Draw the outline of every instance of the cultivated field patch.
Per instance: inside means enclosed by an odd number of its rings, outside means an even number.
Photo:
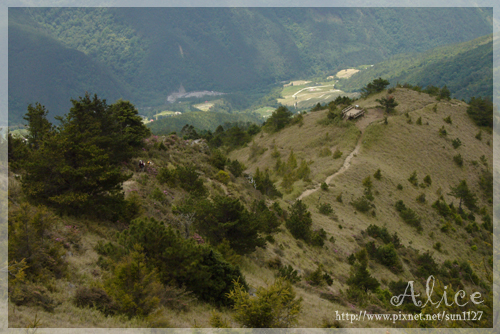
[[[276,109],[272,107],[263,107],[254,111],[254,112],[259,114],[264,118],[270,117],[274,111]]]
[[[207,102],[194,105],[192,106],[202,111],[207,111],[213,106],[214,106],[216,101],[212,101],[208,102],[207,100]]]
[[[350,77],[354,74],[360,71],[357,69],[346,69],[344,70],[339,71],[336,75],[338,78],[342,78],[346,79]]]

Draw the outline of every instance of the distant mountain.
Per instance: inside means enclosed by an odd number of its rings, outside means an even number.
[[[409,83],[413,85],[427,86],[432,85],[442,87],[446,84],[455,98],[468,100],[473,96],[479,96],[491,98],[493,94],[493,44],[492,35],[487,35],[468,42],[441,47],[423,53],[398,55],[355,74],[350,78],[339,82],[338,86],[347,91],[355,91],[359,90],[375,78],[382,77],[388,80],[393,84],[400,83]]]
[[[492,32],[492,10],[486,8],[44,8],[9,8],[9,109],[12,119],[19,119],[28,102],[43,101],[54,115],[66,113],[69,98],[84,94],[86,89],[109,99],[120,97],[132,100],[137,106],[153,106],[165,103],[167,96],[182,86],[188,91],[207,90],[234,92],[272,85],[281,81],[299,77],[328,75],[346,67],[378,63],[400,53],[422,52],[438,46],[467,41]]]
[[[99,94],[100,97],[109,99],[111,103],[121,97],[130,96],[129,90],[121,82],[107,67],[94,60],[80,51],[68,48],[53,38],[27,25],[22,25],[11,22],[9,26],[9,122],[13,124],[23,122],[22,117],[26,112],[28,104],[38,102],[47,107],[53,116],[67,113],[72,105],[70,99],[85,95],[86,91]]]
[[[247,122],[260,124],[263,121],[255,114],[243,113],[231,114],[220,112],[188,112],[181,115],[163,118],[148,124],[148,126],[155,135],[166,135],[172,132],[180,133],[183,127],[188,124],[193,126],[198,130],[209,130],[213,132],[218,126],[227,123],[239,123],[237,122],[245,123]]]

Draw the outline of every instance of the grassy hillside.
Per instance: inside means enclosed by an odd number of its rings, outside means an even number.
[[[358,250],[363,243],[368,241],[362,231],[366,230],[370,224],[387,227],[391,234],[397,231],[405,247],[424,253],[430,249],[437,263],[460,258],[477,265],[491,256],[491,238],[484,230],[481,236],[467,233],[462,226],[453,226],[453,231],[442,232],[443,220],[431,206],[442,195],[447,203],[453,202],[458,206],[457,200],[449,195],[451,188],[464,179],[480,198],[480,206],[485,206],[490,213],[492,208],[491,203],[480,188],[479,181],[484,170],[492,171],[492,135],[483,136],[481,141],[475,138],[479,130],[465,114],[466,104],[459,101],[439,102],[427,95],[399,88],[393,94],[399,104],[396,114],[389,116],[387,126],[382,120],[378,120],[366,127],[361,118],[356,125],[364,129],[362,136],[345,139],[346,128],[317,126],[317,120],[325,116],[326,111],[313,113],[305,117],[303,127],[293,126],[277,134],[266,135],[255,139],[255,144],[269,149],[260,157],[252,160],[248,148],[233,153],[229,156],[242,160],[247,166],[247,171],[253,173],[256,168],[273,170],[276,160],[269,155],[275,142],[284,161],[292,148],[298,159],[315,160],[311,165],[311,182],[304,184],[302,180],[294,184],[292,193],[283,197],[291,200],[306,189],[317,189],[320,182],[324,182],[327,176],[338,170],[344,159],[354,146],[359,137],[360,149],[353,157],[348,168],[330,180],[328,191],[318,190],[303,199],[312,213],[314,229],[323,228],[328,236],[334,235],[336,243],[328,245],[336,251],[325,257],[316,253],[310,259],[316,259],[335,274],[335,279],[340,281],[349,275],[349,268],[341,259]],[[381,264],[370,265],[372,274],[382,282],[402,278],[405,282],[416,277],[410,272],[412,265],[407,252],[400,255],[404,262],[404,272],[396,275]],[[363,181],[371,176],[375,196],[373,214],[363,214],[348,204],[363,195]],[[419,233],[412,227],[404,223],[393,206],[401,199],[406,205],[418,213],[422,220],[423,233]],[[339,161],[330,157],[318,158],[317,151],[319,147],[325,147],[333,151],[337,146],[343,154]],[[292,262],[300,268],[313,267],[313,263],[299,255],[301,250],[293,247],[289,252],[298,256]],[[375,99],[382,96],[373,96],[366,100],[355,101],[362,107],[367,108],[369,115],[377,112]],[[318,203],[330,203],[334,213],[329,216],[318,213]],[[417,172],[418,183],[424,187],[416,187],[408,181],[413,171]],[[463,167],[457,166],[453,159],[458,153],[464,158]],[[451,140],[460,138],[462,144],[458,149],[453,148]],[[272,172],[271,177],[279,187],[283,179]],[[433,184],[425,188],[423,180],[429,174]],[[444,125],[448,134],[442,138],[437,131]],[[324,145],[312,148],[309,143],[319,142],[323,138]],[[382,176],[379,181],[373,177],[379,168]],[[419,203],[416,198],[425,194],[425,203]],[[449,116],[453,119],[451,125],[442,120]],[[325,131],[333,135],[325,142]],[[423,125],[415,124],[420,117]],[[340,194],[342,198],[342,203],[337,199]],[[320,312],[329,313],[319,307]],[[351,126],[354,135],[356,127]],[[396,187],[402,184],[402,191]],[[437,113],[432,110],[436,105]]]
[[[259,132],[246,147],[228,153],[230,159],[245,164],[245,172],[255,176],[257,168],[261,171],[267,170],[275,186],[285,194],[282,198],[271,198],[262,194],[229,164],[219,170],[222,151],[213,151],[205,142],[197,143],[174,136],[153,136],[144,141],[143,148],[133,162],[122,164],[123,173],[132,173],[132,178],[123,184],[125,196],[137,218],[153,218],[179,231],[178,238],[193,244],[203,242],[222,255],[225,261],[238,265],[252,293],[271,284],[279,274],[279,269],[289,265],[299,277],[293,284],[293,289],[303,300],[296,326],[305,328],[326,326],[355,327],[374,327],[429,326],[427,322],[395,323],[391,321],[334,322],[335,311],[358,313],[365,310],[374,313],[398,312],[402,309],[390,306],[388,297],[397,294],[392,289],[394,282],[414,280],[417,291],[424,292],[428,271],[445,284],[452,282],[453,289],[462,288],[469,293],[479,291],[486,300],[491,290],[492,233],[481,225],[492,212],[491,195],[485,194],[480,177],[492,172],[494,138],[488,129],[477,127],[466,114],[467,104],[457,100],[439,101],[429,95],[398,87],[392,94],[399,104],[386,121],[375,100],[387,95],[386,91],[355,102],[367,110],[366,115],[356,121],[328,121],[327,109],[309,113],[300,120],[276,133]],[[147,230],[132,231],[130,217],[112,221],[56,215],[48,208],[41,216],[51,221],[44,240],[55,247],[61,242],[61,265],[67,266],[60,276],[39,276],[37,280],[17,284],[16,299],[9,301],[9,327],[25,327],[37,316],[46,327],[214,327],[214,312],[231,327],[241,327],[242,323],[235,320],[236,311],[227,306],[217,307],[171,284],[164,285],[171,297],[147,316],[127,317],[123,315],[104,316],[113,305],[103,297],[94,307],[77,307],[77,292],[92,286],[110,291],[109,280],[118,277],[118,269],[133,260],[119,252],[127,235]],[[200,210],[207,207],[206,198],[215,201],[219,197],[240,202],[252,215],[260,213],[253,202],[262,200],[280,224],[278,229],[265,233],[265,246],[240,255],[224,243],[206,244],[211,234],[199,222],[218,214],[199,215]],[[299,195],[311,213],[313,231],[325,231],[322,245],[315,245],[308,241],[294,238],[287,226]],[[462,204],[465,214],[443,217],[431,205],[440,198],[457,209],[460,202],[449,193],[463,179],[478,198],[477,209],[471,211]],[[368,255],[367,270],[380,284],[380,290],[365,293],[353,288],[348,279],[362,260],[353,260],[354,254],[371,247],[377,249]],[[9,201],[12,224],[19,224],[20,217],[35,217],[41,209],[25,203],[18,176],[9,173]],[[371,224],[386,228],[391,237],[397,231],[398,241],[391,239],[398,246],[390,255],[397,260],[392,267],[382,263],[377,254],[385,247],[380,235],[368,231]],[[292,150],[296,163],[293,174],[306,165],[310,171],[309,176],[293,183],[289,192],[283,185],[284,177],[274,170],[278,160],[291,165]],[[398,200],[420,217],[421,231],[403,221],[396,209]],[[368,194],[373,195],[368,212],[351,205],[359,198]],[[491,306],[484,305],[486,321],[479,326],[491,326]],[[135,161],[140,159],[153,162],[141,173]],[[189,189],[194,185],[205,188],[205,194],[201,198]],[[183,180],[185,168],[194,167],[191,180]],[[332,211],[320,213],[320,204],[329,205]],[[458,153],[463,158],[462,167],[453,160]],[[407,180],[416,171],[416,186]],[[447,323],[431,323],[431,327],[451,325]],[[154,246],[149,236],[141,241]],[[428,250],[431,254],[433,261],[423,257]],[[440,135],[439,130],[444,126],[447,135]],[[181,272],[187,268],[179,267],[171,272]],[[159,243],[167,250],[172,245]],[[156,255],[147,253],[149,261]],[[454,149],[457,137],[461,143]]]
[[[74,75],[81,72],[80,62],[73,64],[66,62],[67,69],[53,66],[52,59],[59,59],[60,49],[51,43],[33,43],[30,47],[34,52],[20,55],[11,51],[9,66],[16,69],[9,77],[11,94],[14,100],[9,108],[14,120],[24,113],[26,100],[43,100],[45,92],[23,89],[28,82],[42,82],[45,90],[58,91],[60,81],[80,92],[70,94],[75,98],[87,91],[105,92],[101,88],[111,89],[110,80],[117,95],[136,102],[139,107],[159,106],[165,103],[167,97],[182,86],[188,91],[210,90],[225,92],[238,92],[272,87],[280,81],[315,76],[326,76],[334,74],[339,70],[366,64],[375,64],[399,53],[422,52],[441,45],[463,42],[491,33],[491,11],[483,8],[209,8],[9,8],[9,23],[30,27],[53,38],[70,50],[81,52],[94,63],[86,72],[91,74],[90,78]],[[27,49],[25,45],[30,39],[22,33],[9,30],[9,50]],[[51,111],[58,115],[67,111],[62,107],[68,99],[56,96]],[[33,65],[52,70],[47,73],[28,71]],[[37,53],[48,53],[50,57],[37,57]]]
[[[348,79],[340,80],[337,86],[347,91],[359,90],[374,79],[380,77],[389,80],[392,84],[401,83],[408,83],[424,87],[430,85],[441,87],[446,84],[455,98],[468,100],[473,96],[479,96],[492,98],[493,94],[493,39],[491,34],[464,43],[437,48],[424,53],[398,55],[375,65],[354,75]]]

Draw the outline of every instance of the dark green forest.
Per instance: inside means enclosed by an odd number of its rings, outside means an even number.
[[[407,83],[424,87],[431,85],[440,87],[446,85],[454,98],[468,100],[474,96],[480,96],[492,99],[493,89],[493,46],[492,35],[487,35],[464,43],[451,45],[437,48],[424,53],[397,55],[372,67],[357,73],[347,80],[340,80],[339,87],[347,91],[358,91],[376,77],[382,77],[390,81],[392,85],[399,83]]]
[[[9,122],[16,124],[22,120],[22,116],[29,103],[34,103],[38,102],[56,111],[51,116],[64,114],[60,111],[68,110],[71,106],[68,97],[76,98],[83,95],[86,91],[91,89],[104,95],[113,101],[131,94],[130,90],[105,66],[90,58],[80,51],[66,47],[60,42],[32,27],[10,22],[9,28]]]
[[[261,123],[261,119],[257,115],[244,113],[233,114],[218,112],[204,112],[201,111],[197,112],[189,112],[178,116],[165,118],[152,122],[148,126],[154,134],[164,135],[172,133],[170,132],[175,132],[179,133],[186,124],[192,125],[197,129],[214,131],[218,126],[227,122],[244,122]]]
[[[9,106],[11,122],[19,122],[29,103],[40,102],[50,110],[50,116],[61,115],[69,108],[67,96],[76,98],[85,92],[96,93],[110,101],[122,98],[135,101],[139,109],[164,104],[168,95],[178,90],[181,85],[188,91],[207,90],[230,92],[273,88],[283,80],[331,75],[344,68],[378,63],[400,53],[423,52],[435,47],[467,41],[491,33],[491,10],[480,8],[9,8]]]

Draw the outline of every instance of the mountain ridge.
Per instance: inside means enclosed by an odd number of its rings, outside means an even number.
[[[94,62],[94,67],[104,82],[116,81],[117,90],[109,98],[121,97],[135,101],[139,108],[162,105],[166,97],[183,85],[187,91],[206,90],[222,91],[226,93],[257,88],[272,87],[278,82],[300,77],[327,76],[342,68],[379,62],[394,54],[411,51],[423,51],[440,45],[465,41],[491,32],[490,12],[486,9],[462,8],[452,9],[351,8],[9,8],[9,24],[16,23],[33,27],[59,41],[67,48],[79,50],[89,58],[86,62]],[[16,69],[9,77],[10,92],[9,107],[13,120],[18,120],[25,110],[25,105],[42,100],[46,93],[29,96],[20,88],[39,81],[47,89],[65,75],[76,88],[83,91],[68,96],[83,95],[85,90],[103,93],[101,87],[75,65],[64,72],[52,71],[47,78],[26,71],[23,64],[37,62],[35,55],[17,54],[16,44],[30,38],[19,34],[19,30],[9,37],[10,58],[9,67]],[[67,102],[58,97],[56,101],[44,102],[51,114],[62,115]],[[422,24],[424,18],[432,18],[433,25]],[[42,64],[38,59],[41,67],[53,67],[49,60]],[[56,53],[61,51],[57,48],[48,52]]]

